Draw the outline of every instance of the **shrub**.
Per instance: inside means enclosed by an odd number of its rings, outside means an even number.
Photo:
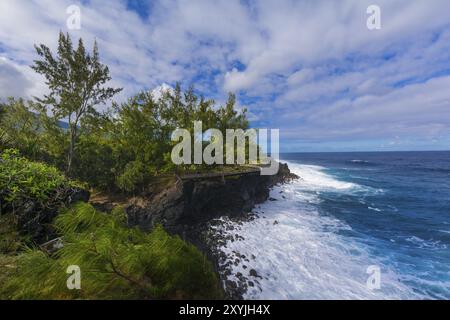
[[[37,202],[43,207],[47,207],[51,206],[51,202],[55,201],[54,197],[55,193],[59,193],[64,189],[81,187],[81,185],[68,180],[54,167],[38,162],[33,162],[19,156],[17,151],[10,149],[3,152],[0,156],[0,196],[3,201],[13,209],[19,207],[21,203],[31,200]]]
[[[10,215],[9,220],[16,224],[18,228],[25,232],[33,239],[37,240],[38,238],[45,237],[46,230],[44,224],[49,224],[60,208],[62,206],[77,198],[84,199],[88,198],[86,191],[82,191],[82,186],[75,182],[66,179],[56,168],[42,163],[30,161],[20,156],[16,150],[9,149],[0,154],[0,215]]]
[[[117,179],[117,186],[122,190],[129,192],[133,192],[143,187],[149,175],[146,171],[144,164],[140,161],[132,161],[126,165],[123,173]]]

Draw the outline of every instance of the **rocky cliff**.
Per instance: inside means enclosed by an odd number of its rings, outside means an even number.
[[[258,171],[248,172],[231,176],[193,177],[186,179],[180,178],[168,188],[144,201],[136,201],[125,208],[128,215],[128,221],[131,226],[139,226],[144,229],[150,229],[157,224],[162,224],[169,232],[181,234],[192,226],[222,216],[237,216],[250,211],[255,205],[268,199],[270,188],[279,183],[283,183],[291,179],[297,178],[296,174],[292,174],[286,164],[280,164],[279,174],[272,176],[261,176]]]

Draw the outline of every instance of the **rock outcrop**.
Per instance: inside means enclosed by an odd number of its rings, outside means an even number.
[[[242,174],[227,176],[220,176],[179,179],[167,189],[144,201],[136,201],[125,208],[128,215],[128,221],[131,226],[138,226],[144,229],[150,229],[157,224],[163,225],[169,232],[181,234],[188,227],[222,216],[237,216],[250,211],[255,205],[268,199],[270,188],[276,184],[285,182],[298,177],[290,172],[287,164],[280,164],[278,175],[268,176],[262,176],[258,171],[246,172]]]
[[[83,202],[88,202],[90,197],[89,191],[79,188],[68,188],[63,190],[59,190],[60,194],[54,196],[55,200],[49,205],[44,207],[38,202],[31,200],[24,202],[17,208],[15,208],[15,213],[17,217],[17,226],[21,234],[25,234],[36,243],[39,244],[53,239],[56,235],[52,225],[54,219],[58,214],[61,207],[82,201]]]

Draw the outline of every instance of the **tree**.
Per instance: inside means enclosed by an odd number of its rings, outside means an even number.
[[[74,50],[69,34],[60,33],[57,54],[55,58],[49,48],[43,44],[34,47],[42,60],[35,60],[31,67],[38,73],[44,76],[50,92],[41,99],[36,100],[43,105],[50,107],[56,119],[68,119],[70,141],[67,157],[67,174],[71,173],[75,150],[79,135],[79,127],[83,118],[88,115],[96,114],[95,106],[102,104],[122,90],[121,88],[104,87],[106,83],[111,80],[108,67],[100,63],[97,43],[95,41],[92,55],[87,53],[81,38],[79,39],[78,48]]]

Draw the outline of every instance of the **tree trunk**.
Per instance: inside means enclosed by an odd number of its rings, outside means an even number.
[[[70,142],[68,156],[68,162],[66,175],[67,174],[69,177],[72,169],[72,166],[74,154],[75,145],[76,141],[76,125],[71,124],[70,127]]]

